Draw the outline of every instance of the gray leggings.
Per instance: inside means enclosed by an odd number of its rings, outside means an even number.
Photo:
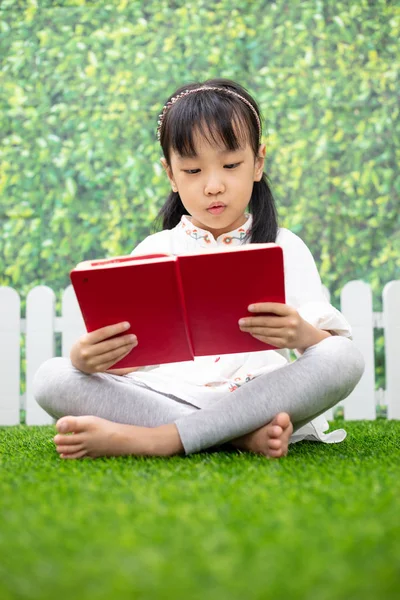
[[[41,365],[34,377],[33,390],[37,403],[53,417],[93,415],[119,423],[150,427],[171,423],[176,424],[186,455],[222,444],[255,430],[268,423],[280,412],[288,412],[296,430],[347,397],[358,383],[364,371],[364,359],[352,341],[340,336],[332,336],[307,349],[301,357],[285,366],[255,378],[217,400],[212,406],[201,409],[177,397],[161,393],[140,385],[128,377],[104,373],[86,374],[76,369],[68,358],[52,358]]]

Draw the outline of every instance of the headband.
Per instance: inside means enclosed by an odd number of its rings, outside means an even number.
[[[258,125],[259,135],[259,140],[261,137],[261,126],[259,117],[256,110],[250,102],[242,96],[237,93],[226,88],[210,86],[204,86],[204,87],[188,90],[186,90],[180,94],[174,97],[172,97],[170,101],[166,103],[159,117],[158,122],[157,137],[160,142],[162,125],[166,114],[169,109],[175,102],[181,98],[190,94],[199,92],[205,90],[222,91],[229,94],[233,95],[241,99],[244,103],[248,105],[252,111],[256,119]]]

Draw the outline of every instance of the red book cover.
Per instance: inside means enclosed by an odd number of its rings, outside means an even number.
[[[178,283],[176,258],[163,255],[147,257],[116,257],[115,259],[82,263],[79,268],[71,271],[70,276],[86,327],[88,332],[110,325],[128,321],[132,326],[122,334],[134,333],[138,339],[138,345],[126,356],[108,368],[124,368],[190,360],[194,357],[190,344],[182,304],[181,290]]]
[[[255,244],[232,248],[228,252],[179,256],[178,262],[182,280],[189,327],[195,356],[267,350],[275,348],[256,339],[247,332],[241,331],[238,324],[240,318],[253,315],[246,308],[251,304],[265,302],[285,303],[285,297],[283,263],[283,252],[281,247],[275,244]]]
[[[261,342],[239,328],[238,319],[252,314],[247,311],[248,304],[263,302],[285,302],[283,259],[282,248],[275,244],[249,244],[243,246],[210,250],[176,256],[159,254],[143,256],[127,256],[106,260],[86,261],[71,271],[70,276],[86,327],[88,332],[124,321],[130,321],[131,328],[122,334],[133,333],[138,337],[138,344],[129,354],[109,368],[123,368],[186,361],[198,356],[265,350],[275,348]]]

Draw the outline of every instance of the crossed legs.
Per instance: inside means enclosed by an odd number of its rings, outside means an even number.
[[[41,366],[34,378],[34,395],[39,404],[50,414],[59,419],[57,426],[59,433],[55,439],[60,454],[70,458],[75,458],[125,454],[168,455],[184,453],[189,454],[229,442],[234,446],[272,456],[284,455],[293,427],[297,429],[348,396],[360,379],[364,369],[364,359],[351,340],[335,335],[310,348],[296,361],[272,372],[258,377],[217,401],[210,407],[201,410],[185,401],[136,385],[128,378],[107,374],[86,375],[73,367],[67,358],[53,358]]]

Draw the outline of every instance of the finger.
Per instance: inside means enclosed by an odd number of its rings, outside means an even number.
[[[101,355],[96,356],[86,360],[86,364],[92,372],[101,372],[108,369],[110,365],[112,365],[119,361],[123,357],[130,353],[134,346],[133,344],[129,344],[115,350]],[[105,369],[103,368],[105,365]]]
[[[135,343],[127,344],[112,351],[110,351],[96,357],[96,361],[99,365],[99,363],[105,363],[114,360],[114,361],[119,360],[120,357],[125,356],[136,346],[139,344]]]
[[[98,364],[97,363],[96,370],[98,372],[104,372],[111,368],[131,352],[132,348],[129,348],[128,350],[123,353],[118,355],[111,359],[109,359],[105,362]]]
[[[271,313],[281,315],[287,315],[292,310],[291,307],[286,304],[282,303],[264,302],[266,303],[256,303],[248,306],[248,310],[251,312],[260,313]]]
[[[91,357],[100,356],[121,348],[129,344],[133,344],[135,345],[138,343],[137,338],[134,334],[126,334],[128,335],[118,337],[111,340],[104,341],[90,346],[86,349],[82,349],[82,355],[84,356]]]
[[[114,360],[122,354],[127,355],[125,354],[133,349],[138,343],[137,339],[135,342],[129,342],[124,344],[110,350],[109,345],[106,344],[104,348],[105,352],[98,353],[99,344],[88,348],[81,349],[81,358],[91,370],[97,370],[99,365]]]
[[[254,338],[266,344],[274,346],[280,349],[288,347],[284,344],[284,343],[281,338],[268,337],[257,335],[253,335]]]
[[[272,337],[279,339],[283,339],[279,334],[279,332],[275,329],[270,329],[263,327],[253,327],[249,328],[242,329],[245,333],[249,333],[252,335],[259,335],[267,338]]]
[[[244,322],[243,325],[239,323],[240,327],[251,327],[258,326],[274,328],[281,328],[285,326],[288,322],[281,316],[278,317],[274,316],[258,316],[250,317],[246,316],[248,317],[243,317]]]
[[[130,324],[126,322],[122,322],[120,323],[108,326],[98,329],[83,336],[85,338],[85,342],[89,344],[95,344],[120,333],[125,332],[130,328]]]

